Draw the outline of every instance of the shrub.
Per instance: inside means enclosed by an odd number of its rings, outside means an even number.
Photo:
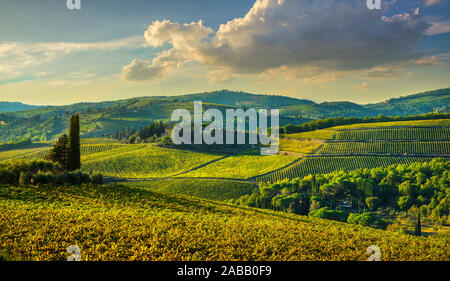
[[[316,210],[311,211],[308,215],[308,216],[325,219],[332,220],[341,221],[345,221],[346,219],[346,214],[342,211],[338,211],[329,209],[328,207],[324,207]]]

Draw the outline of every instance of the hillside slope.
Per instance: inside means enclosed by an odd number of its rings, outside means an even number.
[[[366,250],[371,244],[380,247],[382,260],[450,260],[449,241],[433,238],[421,238],[324,220],[265,210],[241,207],[190,197],[171,195],[121,186],[77,187],[53,187],[25,188],[0,186],[0,252],[9,259],[52,260],[65,260],[67,247],[75,244],[81,247],[81,260],[220,260],[277,260],[367,260]]]
[[[299,124],[315,119],[334,117],[355,117],[376,116],[380,114],[389,115],[411,115],[427,113],[433,111],[447,112],[450,98],[450,88],[448,88],[390,100],[381,103],[369,105],[361,105],[350,102],[326,102],[318,104],[311,101],[282,96],[266,95],[256,95],[248,93],[224,90],[212,92],[169,97],[163,96],[143,97],[95,103],[80,103],[62,106],[49,106],[33,109],[8,113],[0,113],[0,142],[9,141],[15,141],[28,137],[36,141],[43,141],[50,140],[67,130],[66,126],[71,115],[77,113],[81,113],[81,131],[85,137],[100,137],[114,133],[118,130],[124,130],[128,127],[138,129],[147,125],[156,120],[169,120],[174,109],[183,108],[192,110],[193,101],[203,101],[203,109],[217,108],[223,111],[228,108],[280,108],[280,125]]]

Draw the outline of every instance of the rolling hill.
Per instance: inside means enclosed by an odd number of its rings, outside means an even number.
[[[217,108],[223,111],[228,108],[247,108],[251,107],[260,108],[280,108],[280,126],[291,124],[297,125],[315,119],[334,117],[355,117],[376,116],[380,114],[389,115],[421,114],[438,111],[447,113],[450,96],[450,88],[444,89],[389,100],[378,104],[361,105],[349,102],[326,102],[318,104],[307,100],[281,96],[269,95],[260,95],[226,90],[177,96],[163,96],[143,97],[95,103],[80,103],[62,106],[48,106],[5,113],[0,113],[0,142],[15,141],[28,137],[36,141],[44,141],[53,139],[67,129],[68,120],[72,114],[77,113],[81,114],[81,130],[84,137],[101,137],[128,128],[138,129],[158,120],[169,121],[173,109],[184,108],[191,109],[194,101],[201,100],[204,104],[204,110],[211,108]]]
[[[92,187],[72,186],[29,188],[5,186],[0,187],[0,253],[6,260],[61,261],[67,259],[67,247],[76,243],[81,249],[81,261],[107,261],[127,260],[164,261],[234,261],[238,260],[265,261],[285,261],[340,260],[365,261],[368,257],[366,251],[369,246],[376,245],[380,248],[383,261],[404,261],[433,260],[444,261],[449,260],[448,241],[437,238],[424,238],[298,215],[239,206],[192,197],[164,193],[145,188],[132,188],[121,185]]]

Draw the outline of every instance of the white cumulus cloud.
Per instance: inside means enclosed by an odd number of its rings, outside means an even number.
[[[323,0],[319,1],[305,0],[257,0],[248,13],[243,18],[236,18],[220,26],[215,33],[212,29],[203,25],[202,21],[184,24],[168,21],[155,21],[148,28],[144,35],[147,43],[153,47],[168,46],[168,50],[161,53],[151,61],[134,61],[123,68],[122,77],[126,80],[148,80],[161,76],[190,62],[197,62],[215,71],[227,71],[233,74],[257,74],[280,69],[307,69],[311,67],[333,71],[347,71],[369,69],[387,64],[393,64],[421,58],[423,54],[412,48],[430,27],[419,13],[404,13],[390,17],[382,16],[383,11],[367,9],[365,1],[357,0]]]

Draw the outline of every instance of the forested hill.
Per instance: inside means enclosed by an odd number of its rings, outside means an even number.
[[[128,128],[138,129],[158,120],[166,121],[170,119],[172,111],[179,108],[192,109],[192,101],[203,101],[203,109],[218,108],[222,110],[233,107],[246,108],[256,107],[279,108],[281,116],[280,125],[284,126],[288,124],[298,125],[311,120],[333,117],[359,117],[384,115],[391,116],[417,115],[432,112],[449,112],[450,88],[447,88],[389,100],[376,104],[362,105],[350,102],[331,102],[317,103],[307,100],[275,95],[260,95],[226,90],[177,96],[163,96],[141,97],[112,101],[85,103],[61,106],[46,106],[20,111],[10,111],[13,107],[9,106],[7,110],[0,110],[0,142],[11,141],[17,141],[26,138],[43,141],[52,139],[62,133],[71,115],[77,113],[81,114],[81,129],[84,136],[95,137],[105,135]],[[21,108],[19,103],[17,108]]]
[[[403,97],[390,99],[384,102],[365,106],[366,109],[378,111],[384,115],[406,115],[404,114],[412,115],[435,111],[444,112],[449,111],[450,103],[450,87],[445,89],[441,89]]]

